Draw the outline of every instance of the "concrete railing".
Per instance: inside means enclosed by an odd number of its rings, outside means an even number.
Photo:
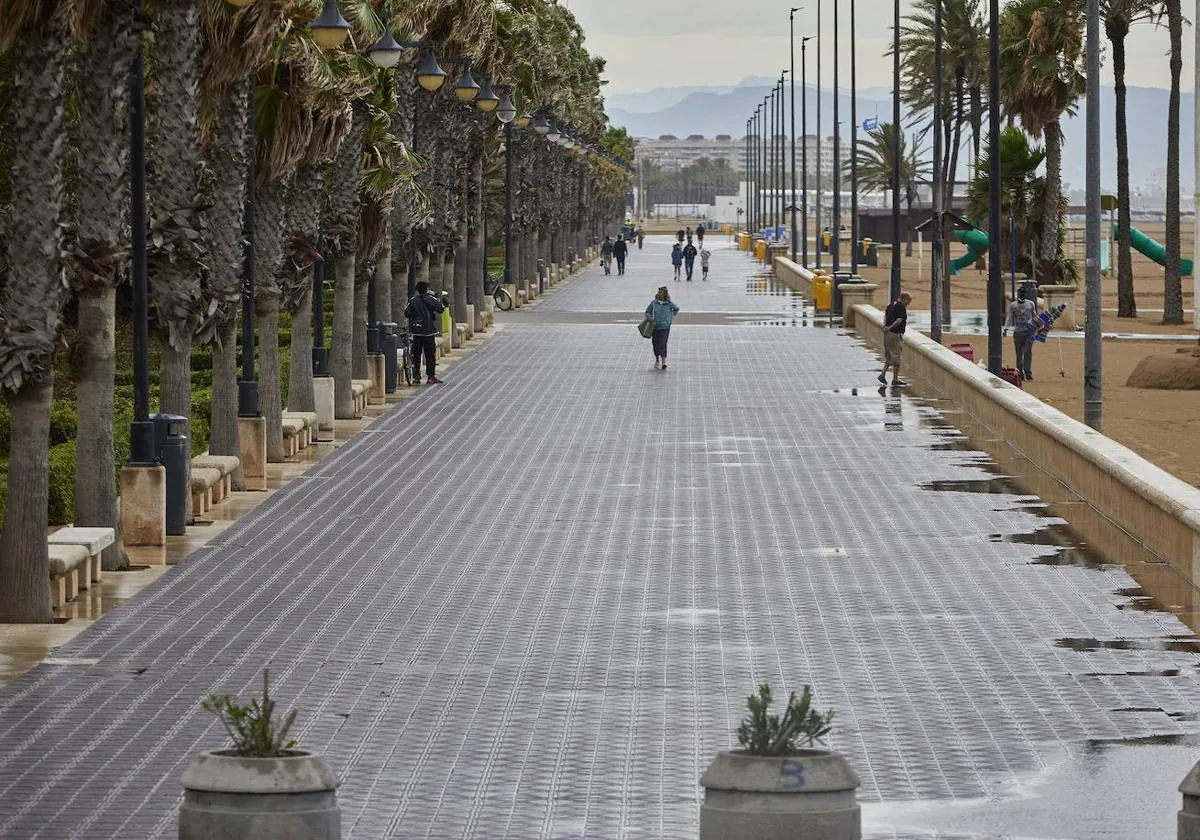
[[[774,273],[776,278],[791,290],[811,300],[812,296],[812,286],[814,275],[810,270],[786,257],[776,256],[774,260]]]
[[[1068,521],[1080,536],[1114,563],[1167,562],[1195,585],[1200,583],[1200,489],[1180,480],[1120,444],[993,375],[918,332],[905,334],[903,370],[955,405],[982,428],[970,436],[978,438],[1005,470],[1018,477],[1026,488],[1054,506],[1069,504]],[[873,306],[856,305],[856,334],[877,350],[883,344],[883,313]],[[987,440],[999,440],[1000,446],[988,445]]]

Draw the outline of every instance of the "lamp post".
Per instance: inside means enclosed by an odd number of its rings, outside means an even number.
[[[901,288],[900,248],[901,236],[900,205],[901,178],[900,141],[900,98],[901,94],[900,73],[900,0],[894,1],[893,60],[893,146],[892,150],[893,162],[892,185],[893,189],[892,226],[892,264],[890,277],[889,300],[893,301],[899,297]],[[999,0],[991,0],[995,4]]]
[[[817,0],[817,54],[816,61],[817,65],[816,92],[817,99],[816,120],[817,152],[815,224],[816,246],[816,266],[819,270],[822,266],[822,249],[823,239],[821,227],[821,209],[823,194],[823,142],[821,118],[822,112],[821,63],[822,5],[822,0]]]
[[[781,228],[786,222],[785,214],[787,205],[786,197],[788,168],[786,162],[787,144],[784,126],[786,113],[785,92],[785,78],[789,71],[785,69],[781,72],[779,85],[777,133],[778,137],[778,155],[779,171],[777,181],[778,186],[777,197],[778,218],[777,223]],[[782,240],[782,236],[778,237]]]
[[[1102,299],[1100,267],[1100,227],[1101,223],[1100,168],[1100,43],[1099,0],[1088,0],[1087,12],[1086,170],[1085,340],[1084,417],[1086,424],[1097,431],[1101,428],[1103,403],[1102,372]],[[1200,308],[1200,300],[1193,304]]]
[[[255,280],[254,271],[255,225],[254,201],[255,193],[255,80],[252,74],[247,87],[247,125],[245,141],[247,148],[247,165],[243,220],[244,243],[242,305],[243,324],[242,335],[242,376],[239,382],[238,417],[258,417],[260,413],[259,389],[255,369]]]
[[[134,416],[130,428],[130,466],[152,466],[158,463],[154,442],[154,429],[149,417],[149,318],[147,264],[147,223],[145,169],[145,109],[144,72],[142,43],[139,37],[131,68],[131,143],[130,147],[131,187],[131,266],[133,301],[133,334]],[[135,21],[143,18],[142,0],[131,0]]]
[[[798,247],[797,208],[796,137],[796,108],[795,87],[796,83],[795,62],[795,42],[794,21],[796,12],[800,11],[802,7],[792,7],[789,13],[790,93],[790,106],[791,114],[790,133],[791,141],[790,145],[791,193],[790,211],[791,243],[790,255],[792,261],[796,263]]]
[[[841,200],[842,177],[840,153],[840,86],[839,81],[840,65],[839,46],[840,42],[839,21],[840,0],[833,0],[833,174],[833,190],[831,214],[831,236],[832,266],[835,273],[841,269],[840,254]]]
[[[1002,342],[1001,333],[1003,318],[1002,256],[999,233],[1002,220],[1001,211],[1001,108],[999,82],[999,30],[1000,0],[990,0],[989,18],[990,28],[989,55],[989,182],[989,232],[987,297],[988,305],[988,368],[995,375],[1000,376],[1002,365]]]
[[[851,178],[851,272],[857,276],[859,255],[858,173],[858,130],[856,52],[856,0],[850,0],[850,45],[851,55],[850,62],[851,84],[851,143],[850,156]]]
[[[802,177],[801,194],[801,210],[802,222],[801,245],[801,256],[802,262],[806,267],[808,263],[808,175],[807,108],[807,77],[806,46],[808,41],[812,40],[812,35],[801,38],[801,65],[802,73],[801,96],[802,101],[801,108],[802,133],[801,162]]]
[[[931,338],[939,344],[942,340],[942,290],[944,255],[943,232],[943,201],[944,197],[942,161],[943,83],[943,45],[942,0],[934,0],[934,67],[933,90],[933,170],[932,174],[933,190],[933,226],[931,230]]]

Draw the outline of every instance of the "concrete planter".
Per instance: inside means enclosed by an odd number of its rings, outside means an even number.
[[[190,763],[182,777],[185,794],[180,813],[179,840],[341,840],[340,815],[336,797],[337,779],[324,760],[315,754],[296,749],[291,755],[277,758],[248,758],[231,755],[224,751],[202,752]]]
[[[839,754],[823,750],[802,750],[796,755],[784,757],[752,756],[739,750],[720,753],[702,777],[701,783],[705,788],[705,799],[701,809],[700,840],[861,840],[861,811],[855,799],[860,780],[846,760]]]

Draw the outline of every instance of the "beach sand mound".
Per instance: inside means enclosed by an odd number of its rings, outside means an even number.
[[[1159,355],[1146,357],[1137,365],[1125,384],[1130,388],[1169,390],[1200,390],[1200,355],[1189,349],[1182,349],[1174,355]]]

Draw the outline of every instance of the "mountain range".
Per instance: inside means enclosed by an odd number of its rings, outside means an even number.
[[[739,137],[745,134],[747,119],[772,89],[773,80],[750,76],[737,85],[726,87],[688,86],[656,89],[642,93],[609,95],[607,112],[614,124],[623,126],[635,137],[655,138],[667,134],[683,137],[695,134],[712,137],[721,133]],[[1128,112],[1131,183],[1136,207],[1138,190],[1150,195],[1165,185],[1166,151],[1166,119],[1169,91],[1157,88],[1129,87],[1128,92]],[[1072,188],[1082,188],[1085,178],[1085,145],[1084,104],[1080,101],[1077,116],[1064,121],[1063,179]],[[1116,189],[1115,137],[1114,133],[1115,93],[1110,86],[1101,89],[1102,139],[1102,186],[1108,192]],[[1181,189],[1190,195],[1194,177],[1193,134],[1194,94],[1188,90],[1181,94]],[[858,119],[877,118],[882,122],[892,119],[891,88],[871,87],[858,91]],[[832,135],[833,91],[821,89],[822,134]],[[808,133],[816,134],[817,90],[810,80],[807,96]],[[849,136],[850,97],[844,88],[839,97],[843,137]],[[796,94],[798,108],[803,97],[799,85]],[[907,123],[907,115],[902,112],[902,123]]]

